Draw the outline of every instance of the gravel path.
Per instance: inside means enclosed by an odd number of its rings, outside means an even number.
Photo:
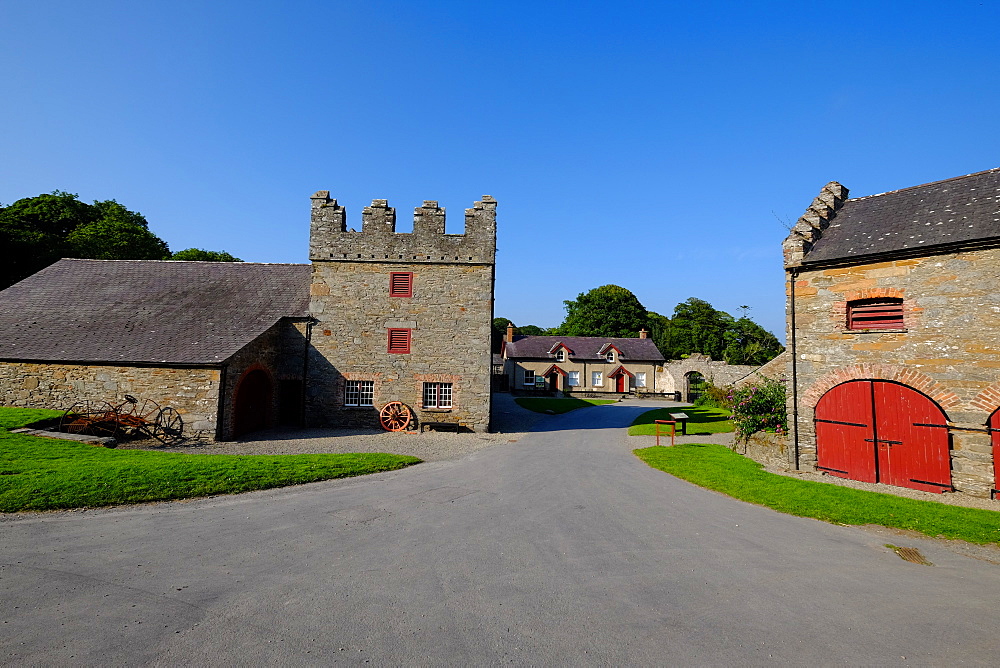
[[[378,429],[301,429],[271,430],[255,434],[252,438],[229,442],[192,442],[187,445],[171,448],[156,447],[160,451],[205,454],[239,454],[248,455],[376,452],[415,456],[425,461],[437,461],[458,458],[475,451],[501,444],[516,442],[536,423],[551,416],[529,411],[517,405],[508,394],[498,394],[493,396],[494,408],[494,433],[459,433],[447,432],[393,433]],[[121,447],[152,448],[157,444],[149,442],[135,442]]]

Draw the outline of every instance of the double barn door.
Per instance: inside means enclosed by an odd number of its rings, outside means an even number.
[[[833,388],[822,397],[816,407],[815,416],[817,451],[817,467],[833,475],[866,482],[876,482],[934,492],[951,491],[949,440],[945,414],[931,399],[909,387],[888,381],[860,380],[847,382]]]

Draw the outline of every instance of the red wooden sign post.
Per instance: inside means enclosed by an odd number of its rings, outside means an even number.
[[[660,431],[660,425],[664,425],[668,424],[671,425],[671,429],[670,433],[671,439],[671,446],[673,446],[676,429],[676,421],[655,420],[656,446],[660,445],[660,435],[666,435],[666,433]]]

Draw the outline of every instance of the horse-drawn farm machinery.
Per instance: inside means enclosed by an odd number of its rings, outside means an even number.
[[[141,401],[131,395],[125,394],[123,402],[114,405],[106,401],[83,400],[74,404],[64,413],[60,422],[59,430],[63,432],[120,438],[153,438],[165,445],[173,445],[183,439],[183,421],[179,413],[172,407],[161,407],[154,401],[147,399]]]

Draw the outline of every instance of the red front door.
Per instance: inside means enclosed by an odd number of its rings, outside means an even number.
[[[853,381],[834,387],[822,397],[816,408],[817,460],[818,467],[834,475],[867,482],[878,482],[928,491],[941,492],[951,489],[949,441],[945,415],[931,399],[907,386],[886,381]]]
[[[625,385],[626,375],[623,373],[616,378],[616,392],[626,392]]]

